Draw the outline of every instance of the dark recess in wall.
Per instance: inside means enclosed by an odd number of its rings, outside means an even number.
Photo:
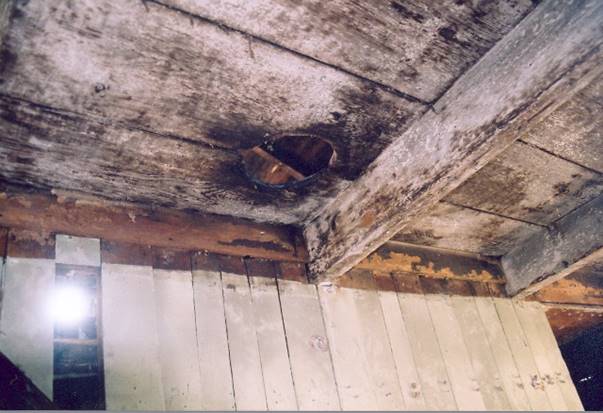
[[[594,411],[603,411],[603,325],[597,327],[590,329],[575,339],[560,346],[561,351],[581,399],[585,410]]]

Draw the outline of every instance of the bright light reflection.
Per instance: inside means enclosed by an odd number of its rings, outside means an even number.
[[[68,286],[55,289],[51,305],[51,312],[54,319],[57,324],[72,325],[82,320],[88,314],[88,300],[85,293],[80,289],[75,287]]]

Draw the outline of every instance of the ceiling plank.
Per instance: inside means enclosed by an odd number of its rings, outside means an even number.
[[[597,265],[590,265],[564,278],[560,279],[536,292],[536,293],[529,298],[541,302],[553,303],[587,305],[600,306],[603,312],[603,261]]]
[[[11,228],[58,233],[80,236],[101,238],[105,241],[112,241],[157,247],[199,251],[207,251],[223,254],[254,257],[297,262],[304,262],[307,256],[300,236],[294,228],[281,225],[260,224],[245,220],[208,214],[196,214],[161,208],[148,209],[121,204],[113,204],[70,197],[59,197],[47,195],[9,192],[0,192],[0,225]]]
[[[548,285],[590,265],[603,260],[603,194],[592,201],[578,208],[555,223],[555,227],[549,230],[545,228],[534,234],[523,243],[517,246],[502,258],[501,262],[507,279],[507,294],[521,298],[526,297]]]
[[[540,5],[458,80],[435,105],[435,110],[426,113],[395,140],[354,184],[341,193],[306,226],[304,231],[311,259],[310,268],[313,275],[322,278],[334,278],[344,273],[492,159],[535,122],[550,114],[574,94],[590,83],[603,69],[600,63],[602,56],[603,28],[600,24],[603,13],[603,3],[593,0],[584,2],[575,1],[566,3],[546,2]]]

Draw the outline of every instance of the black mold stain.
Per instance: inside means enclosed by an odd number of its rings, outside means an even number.
[[[277,133],[266,127],[255,125],[247,119],[245,115],[238,113],[228,114],[227,119],[217,121],[208,129],[207,134],[209,139],[222,143],[227,147],[236,149],[251,148],[261,144]]]
[[[270,241],[257,241],[246,239],[235,239],[229,242],[218,241],[220,244],[230,246],[239,246],[251,248],[255,248],[273,251],[278,252],[290,252],[290,250],[284,247],[280,244]]]
[[[425,16],[407,9],[406,7],[399,3],[394,1],[390,1],[390,7],[393,9],[405,19],[411,19],[417,22],[422,24],[425,20]]]

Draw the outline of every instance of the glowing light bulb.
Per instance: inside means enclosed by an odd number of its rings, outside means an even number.
[[[86,295],[81,289],[74,287],[68,286],[66,287],[60,287],[55,290],[54,293],[51,305],[51,312],[54,319],[57,324],[72,325],[82,320],[88,313],[89,301]]]

